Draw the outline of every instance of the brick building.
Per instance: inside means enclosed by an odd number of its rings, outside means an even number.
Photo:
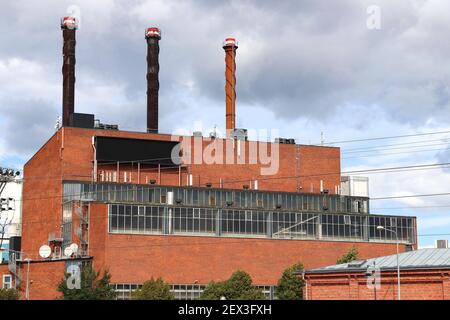
[[[341,191],[340,148],[334,147],[299,145],[290,139],[278,139],[274,142],[248,141],[246,130],[234,128],[234,56],[237,46],[233,38],[228,38],[224,44],[227,60],[227,137],[223,138],[213,136],[206,138],[199,135],[176,137],[158,132],[158,60],[160,32],[156,27],[145,30],[148,48],[147,132],[120,131],[118,127],[94,122],[94,115],[74,113],[73,101],[74,89],[75,19],[69,17],[62,20],[64,39],[63,125],[24,166],[21,248],[13,248],[9,265],[0,265],[0,273],[6,275],[7,280],[32,299],[57,297],[57,284],[67,267],[89,259],[96,270],[109,269],[114,285],[123,298],[129,297],[130,291],[152,277],[161,277],[172,285],[178,299],[196,298],[209,281],[226,279],[238,269],[249,272],[256,284],[263,287],[268,296],[273,296],[274,287],[284,269],[301,260],[308,269],[331,264],[355,245],[363,258],[391,254],[397,249],[392,234],[376,229],[380,225],[397,230],[402,251],[417,246],[415,217],[370,215],[369,196],[344,195]],[[63,251],[72,243],[77,243],[79,250],[68,257]],[[43,245],[51,247],[44,259],[38,252]]]
[[[351,262],[346,264],[335,265],[307,270],[304,275],[306,283],[304,294],[306,300],[398,300],[396,255]],[[414,251],[399,254],[400,276],[400,300],[450,300],[450,249],[422,249]],[[376,267],[379,271],[377,282],[380,286],[375,286],[373,271]],[[367,284],[369,279],[369,287]]]

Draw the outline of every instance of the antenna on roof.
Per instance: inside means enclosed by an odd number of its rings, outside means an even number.
[[[57,131],[61,128],[62,124],[62,118],[61,116],[57,116],[54,128],[55,128],[55,131]]]

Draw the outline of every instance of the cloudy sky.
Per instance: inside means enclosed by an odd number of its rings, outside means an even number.
[[[160,60],[160,131],[169,133],[179,128],[208,130],[216,125],[219,130],[224,128],[224,53],[221,46],[224,37],[233,36],[240,40],[237,55],[237,123],[239,127],[278,129],[283,137],[295,137],[299,143],[320,143],[322,131],[326,142],[449,131],[450,109],[450,18],[450,2],[445,0],[364,0],[220,1],[105,0],[97,1],[42,0],[38,1],[0,0],[0,165],[20,168],[53,133],[56,119],[61,114],[61,63],[62,39],[58,18],[72,11],[80,16],[80,28],[77,34],[76,111],[94,113],[103,123],[119,123],[121,129],[141,131],[145,128],[146,54],[144,27],[157,26],[162,29]],[[401,138],[342,143],[342,171],[450,162],[449,133]],[[450,234],[450,196],[375,201],[371,202],[372,212],[418,216],[420,246],[431,246],[435,239],[448,236],[431,237],[427,234]],[[443,168],[424,170],[369,174],[371,197],[395,196],[450,192],[450,170]],[[374,28],[372,11],[366,12],[373,4],[380,9],[380,28]]]

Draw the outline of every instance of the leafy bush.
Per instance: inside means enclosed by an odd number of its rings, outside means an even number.
[[[140,289],[136,290],[132,295],[132,298],[136,300],[174,300],[175,298],[174,294],[170,290],[170,286],[165,282],[164,282],[162,278],[155,279],[151,278],[151,280],[145,282]]]
[[[0,289],[0,300],[18,300],[20,299],[20,295],[18,290],[14,289]]]
[[[224,281],[218,282],[210,282],[200,297],[200,299],[205,300],[219,300],[223,298],[223,297],[228,300],[264,300],[265,297],[261,290],[256,287],[252,285],[252,280],[249,274],[243,271],[235,271],[229,279]]]
[[[304,281],[301,276],[302,275],[295,274],[303,271],[304,267],[302,263],[297,263],[287,269],[283,272],[282,276],[278,282],[276,291],[276,295],[279,300],[303,300],[303,291]]]
[[[358,260],[358,250],[353,246],[348,252],[339,258],[338,257],[337,264],[341,264],[348,263],[353,261]]]
[[[105,270],[102,277],[99,279],[100,273],[93,269],[91,263],[82,268],[81,275],[81,289],[69,289],[67,285],[67,280],[71,275],[67,273],[61,281],[58,287],[58,291],[62,293],[64,300],[112,300],[116,298],[116,293],[110,283],[110,276],[109,272]]]

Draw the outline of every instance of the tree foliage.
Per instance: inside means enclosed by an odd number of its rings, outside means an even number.
[[[132,298],[136,300],[174,300],[175,298],[174,294],[170,290],[170,286],[161,278],[156,279],[151,278],[151,280],[145,282],[140,289],[136,290],[132,295]]]
[[[300,275],[296,274],[303,271],[304,267],[302,263],[298,263],[288,268],[283,272],[282,276],[278,282],[276,291],[276,295],[279,300],[303,300],[303,291],[304,281]]]
[[[100,279],[100,272],[96,272],[93,268],[91,264],[88,264],[82,268],[81,273],[80,289],[70,289],[67,284],[67,281],[71,275],[67,272],[61,281],[58,287],[58,291],[62,293],[64,300],[111,300],[116,298],[116,293],[110,283],[111,276],[107,270],[104,271],[102,276]]]
[[[358,250],[353,246],[347,253],[337,259],[337,264],[341,264],[348,263],[353,261],[358,260]]]
[[[223,297],[227,300],[264,300],[265,297],[261,290],[254,286],[253,287],[252,280],[250,275],[243,271],[235,271],[229,279],[224,281],[218,282],[213,281],[209,283],[200,297],[200,299],[205,300],[219,300]]]
[[[12,289],[0,289],[0,300],[18,300],[20,299],[20,295],[18,290],[14,289],[10,288]]]

